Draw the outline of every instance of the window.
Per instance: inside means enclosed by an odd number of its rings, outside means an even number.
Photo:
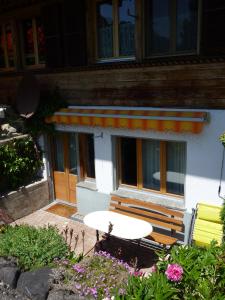
[[[31,19],[27,19],[22,21],[22,29],[23,47],[24,63],[26,66],[30,66],[44,64],[45,62],[45,39],[43,27],[40,18],[33,18]]]
[[[136,187],[139,189],[146,189],[156,191],[162,193],[174,194],[182,196],[184,195],[184,185],[186,166],[186,144],[183,142],[174,142],[143,139],[127,138],[119,138],[118,142],[119,162],[119,181],[120,185],[127,185]]]
[[[146,56],[157,55],[165,55],[181,53],[192,53],[196,52],[197,48],[198,15],[198,0],[145,0],[146,8],[145,7],[146,14]]]
[[[97,23],[97,54],[98,58],[102,59],[124,57],[129,57],[134,56],[135,52],[135,0],[109,0],[105,1],[97,1],[96,15]]]
[[[8,23],[0,25],[0,68],[7,69],[14,68],[15,66],[15,52],[13,38],[13,30],[12,25],[11,23]]]
[[[80,134],[79,138],[80,146],[80,151],[81,171],[81,177],[82,175],[83,179],[87,179],[89,178],[94,179],[95,177],[95,161],[94,142],[94,138],[93,134]]]

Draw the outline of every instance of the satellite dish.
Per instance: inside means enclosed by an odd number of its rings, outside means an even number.
[[[35,112],[38,106],[40,98],[40,88],[37,80],[34,75],[30,74],[26,74],[22,79],[19,85],[17,94],[16,103],[16,107],[21,117],[27,118],[31,117]]]

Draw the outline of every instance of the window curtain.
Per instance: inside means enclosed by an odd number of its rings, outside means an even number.
[[[166,184],[167,188],[167,192],[180,195],[184,195],[184,184],[186,168],[186,144],[182,142],[167,142],[167,180]]]
[[[156,190],[160,190],[160,143],[159,141],[147,140],[143,140],[142,147],[142,155],[143,175],[143,187],[146,188]]]

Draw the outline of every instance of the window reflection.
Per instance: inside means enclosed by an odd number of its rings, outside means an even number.
[[[5,44],[4,41],[3,29],[0,25],[0,68],[5,68],[6,66],[5,64],[4,51]]]
[[[7,53],[8,61],[8,66],[10,67],[14,67],[15,63],[14,62],[14,55],[13,42],[12,29],[10,24],[6,24],[5,26],[6,42]]]
[[[177,38],[177,50],[181,51],[188,50],[192,50],[196,49],[197,37],[197,1],[195,0],[177,0],[177,30],[176,34]]]
[[[28,19],[23,22],[23,27],[24,45],[24,51],[25,61],[26,65],[34,65],[35,63],[34,45],[33,28],[32,19]]]
[[[113,14],[112,1],[103,1],[97,5],[97,13],[98,45],[98,56],[101,58],[112,57],[113,55]]]
[[[120,0],[119,3],[119,33],[120,55],[125,56],[129,56],[134,55],[134,49],[135,41],[134,43],[135,29],[135,5],[134,0]]]

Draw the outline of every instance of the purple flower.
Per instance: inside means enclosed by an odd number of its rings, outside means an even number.
[[[85,273],[85,269],[81,266],[78,264],[75,265],[74,264],[72,268],[79,273]]]
[[[92,295],[96,298],[98,294],[97,290],[94,286],[94,288],[90,288],[89,290]]]
[[[82,289],[81,288],[81,284],[75,284],[75,288],[78,290]]]
[[[170,281],[178,282],[182,280],[183,274],[183,268],[178,264],[169,264],[167,267],[167,269],[165,273],[167,277]]]

